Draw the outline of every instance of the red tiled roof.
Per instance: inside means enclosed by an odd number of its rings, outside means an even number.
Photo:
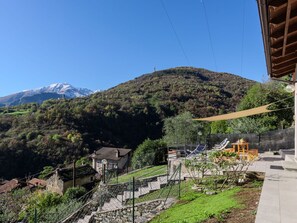
[[[28,185],[30,186],[34,185],[32,186],[36,186],[45,187],[46,185],[46,181],[41,179],[35,178],[31,179],[29,182],[28,180]]]
[[[13,190],[14,189],[15,189],[21,185],[19,181],[17,179],[13,179],[4,184],[0,186],[0,194],[3,193],[9,192]]]

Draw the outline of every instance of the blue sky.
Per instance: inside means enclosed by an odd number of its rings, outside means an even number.
[[[255,0],[179,0],[51,0],[0,0],[0,96],[2,96],[23,90],[40,87],[59,82],[66,82],[78,87],[84,87],[93,90],[104,90],[154,70],[158,70],[180,66],[191,66],[236,74],[252,80],[262,81],[267,74],[257,5]],[[207,21],[204,12],[206,12]]]

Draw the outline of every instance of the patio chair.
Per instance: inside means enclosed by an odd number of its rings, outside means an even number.
[[[218,149],[222,147],[228,140],[228,138],[225,138],[221,143],[217,144],[216,143],[213,147],[213,149]]]
[[[201,153],[206,149],[206,145],[204,144],[198,144],[196,148],[188,155],[187,155],[186,159],[187,158],[193,157]]]
[[[224,150],[230,142],[231,141],[226,140],[228,141],[224,141],[226,142],[219,147],[215,147],[215,149],[213,146],[213,150],[217,151],[222,150]]]

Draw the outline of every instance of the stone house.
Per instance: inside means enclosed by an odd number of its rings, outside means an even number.
[[[55,192],[62,195],[69,188],[74,186],[72,185],[78,186],[82,186],[94,183],[96,173],[98,173],[89,165],[84,165],[75,168],[75,180],[73,180],[73,175],[74,169],[73,167],[60,169],[56,169],[55,173],[52,174],[46,181],[46,188],[48,191]]]
[[[124,170],[127,165],[128,165],[130,156],[131,149],[117,148],[107,147],[103,147],[95,152],[91,155],[93,168],[99,173],[102,174],[103,165],[105,164],[106,166],[106,170],[116,170],[120,172]]]

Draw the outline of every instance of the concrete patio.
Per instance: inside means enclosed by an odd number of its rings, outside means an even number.
[[[258,207],[256,218],[256,223],[297,223],[297,171],[287,170],[282,168],[284,163],[284,159],[279,155],[273,155],[273,153],[264,153],[260,155],[260,160],[253,163],[248,169],[252,171],[256,171],[265,172],[265,178]]]

